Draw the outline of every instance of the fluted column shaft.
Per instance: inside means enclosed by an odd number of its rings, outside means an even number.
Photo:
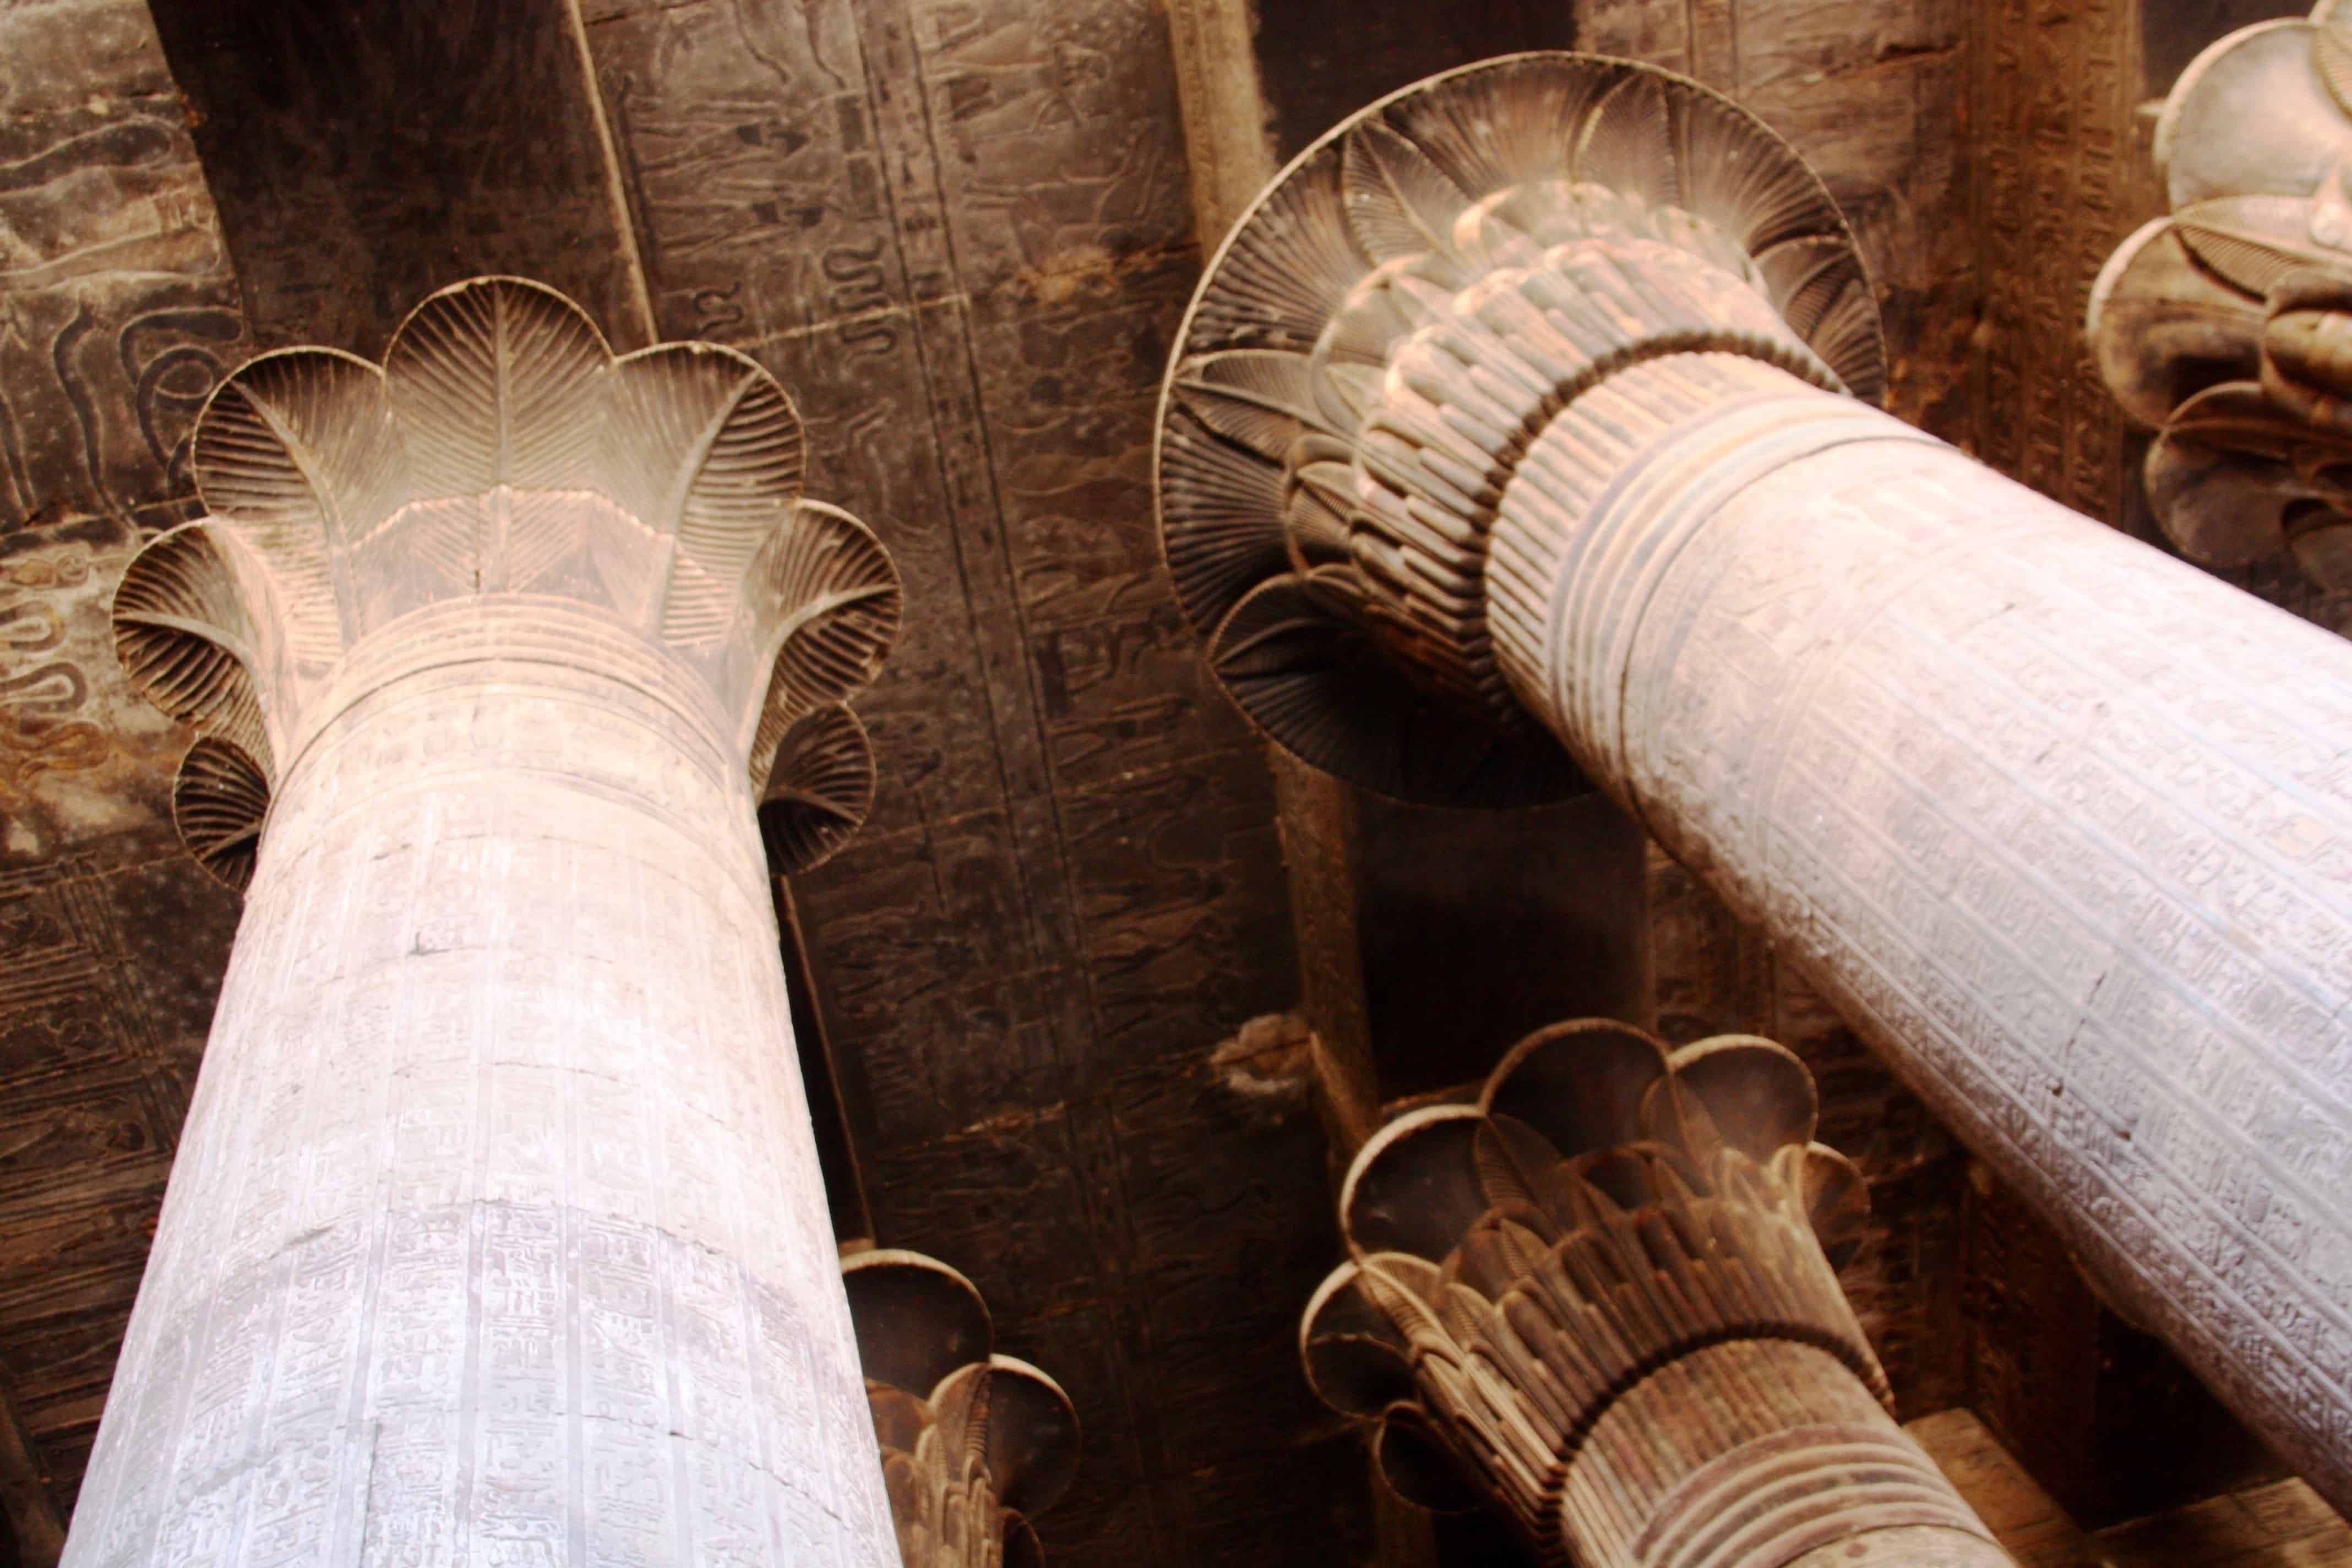
[[[1737,355],[1675,355],[1628,368],[1575,400],[1535,438],[1501,500],[1488,562],[1486,604],[1505,677],[1595,778],[1798,961],[1929,1102],[2063,1227],[2125,1309],[2156,1330],[2338,1507],[2352,1505],[2352,647],[2059,506],[1886,416]]]
[[[691,673],[627,627],[567,599],[498,594],[440,603],[398,619],[348,651],[317,731],[285,766],[155,1245],[67,1555],[68,1563],[894,1563],[877,1455],[797,1071],[749,780],[729,723]]]

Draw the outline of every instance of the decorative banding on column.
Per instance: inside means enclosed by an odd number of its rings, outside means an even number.
[[[1929,1458],[1890,1419],[1886,1379],[1837,1283],[1830,1254],[1851,1250],[1868,1211],[1864,1184],[1843,1157],[1813,1141],[1814,1089],[1803,1067],[1783,1048],[1753,1037],[1723,1037],[1673,1051],[1627,1026],[1592,1019],[1538,1032],[1491,1074],[1476,1103],[1412,1111],[1378,1133],[1352,1163],[1339,1202],[1350,1258],[1318,1290],[1301,1328],[1308,1379],[1328,1404],[1372,1426],[1382,1468],[1402,1494],[1433,1507],[1499,1504],[1546,1563],[1684,1568],[1783,1564],[1824,1543],[1897,1527],[1926,1527],[1960,1539],[1961,1561],[2007,1562]]]
[[[1669,1568],[1711,1568],[1732,1563],[1784,1564],[1828,1545],[1896,1529],[1930,1528],[1964,1561],[2004,1563],[1987,1530],[1927,1453],[1856,1384],[1823,1365],[1824,1352],[1792,1342],[1738,1340],[1697,1351],[1636,1387],[1603,1418],[1591,1442],[1595,1450],[1619,1457],[1619,1468],[1654,1476],[1681,1473],[1643,1521],[1622,1515],[1622,1496],[1597,1474],[1570,1479],[1589,1519],[1605,1529],[1622,1560]],[[1717,1410],[1723,1388],[1738,1389],[1745,1408],[1706,1437],[1713,1457],[1693,1468],[1670,1437],[1686,1435]]]
[[[1044,1568],[1045,1558],[1029,1516],[1051,1506],[1066,1489],[1079,1462],[1080,1436],[1076,1409],[1056,1381],[1026,1362],[993,1352],[993,1324],[977,1289],[960,1272],[919,1252],[878,1248],[852,1256],[843,1264],[845,1279],[905,1568]]]
[[[1642,805],[1627,789],[1627,670],[1653,595],[1726,500],[1786,465],[1853,443],[1895,441],[1942,447],[1934,438],[1853,399],[1831,397],[1752,356],[1711,353],[1665,357],[1643,363],[1565,408],[1532,443],[1518,475],[1501,498],[1493,531],[1489,602],[1499,661],[1516,697],[1554,733],[1567,737],[1582,768],[1639,817]]]

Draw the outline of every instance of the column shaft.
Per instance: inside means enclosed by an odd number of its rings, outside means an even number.
[[[1634,366],[1576,400],[1536,439],[1500,503],[1488,573],[1491,619],[1506,677],[1594,776],[1799,962],[1943,1116],[2059,1222],[2122,1308],[2158,1331],[2340,1508],[2352,1500],[2352,647],[2000,478],[1895,421],[1750,360],[1686,354]]]
[[[2012,1563],[1930,1458],[1842,1362],[1820,1348],[1787,1340],[1734,1340],[1699,1349],[1658,1369],[1610,1407],[1583,1443],[1583,1458],[1569,1470],[1562,1513],[1577,1561],[1672,1568],[1741,1563],[1881,1561],[1965,1565]],[[1868,1558],[1872,1542],[1899,1531],[1910,1555]]]
[[[661,650],[569,601],[511,595],[456,600],[415,613],[351,649],[323,726],[284,770],[190,1119],[67,1562],[662,1563],[894,1561],[877,1458],[798,1075],[747,774],[717,706]]]

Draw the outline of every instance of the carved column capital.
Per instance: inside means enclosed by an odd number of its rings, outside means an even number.
[[[2322,588],[2352,588],[2352,6],[2323,0],[2307,19],[2267,21],[2226,36],[2200,55],[2175,84],[2158,123],[2154,153],[2170,213],[2141,227],[2110,258],[2094,289],[2085,326],[2091,347],[2110,392],[2132,418],[2158,431],[2143,470],[2149,504],[2169,539],[2189,558],[2212,566],[2243,565],[2285,552]]]
[[[910,1568],[1041,1568],[1045,1560],[1028,1516],[1052,1505],[1066,1489],[1077,1464],[1080,1436],[1075,1408],[1056,1381],[1028,1363],[993,1352],[993,1328],[985,1304],[969,1279],[942,1262],[911,1251],[878,1248],[845,1259],[844,1275],[901,1552]]]
[[[1963,1562],[2006,1561],[1931,1462],[1888,1417],[1886,1379],[1837,1282],[1832,1264],[1857,1246],[1869,1202],[1860,1176],[1843,1157],[1814,1141],[1815,1093],[1809,1073],[1785,1048],[1754,1037],[1720,1037],[1673,1051],[1628,1026],[1590,1019],[1541,1031],[1520,1044],[1489,1077],[1475,1104],[1423,1109],[1395,1121],[1359,1152],[1339,1200],[1351,1259],[1328,1278],[1306,1313],[1301,1345],[1311,1383],[1329,1405],[1374,1426],[1384,1472],[1404,1496],[1439,1509],[1488,1500],[1504,1507],[1546,1562],[1586,1564],[1787,1563],[1832,1542],[1899,1528],[1927,1527]]]
[[[702,343],[672,343],[616,358],[577,306],[551,289],[518,279],[488,277],[443,289],[413,310],[377,366],[335,350],[299,348],[252,360],[215,392],[196,429],[194,467],[209,517],[159,537],[131,563],[113,604],[118,651],[136,684],[200,734],[175,793],[184,835],[197,856],[241,886],[271,786],[322,727],[387,682],[442,663],[489,660],[576,666],[635,687],[685,714],[773,801],[775,758],[795,723],[817,726],[787,753],[823,764],[791,788],[823,800],[828,823],[863,813],[856,721],[816,718],[872,679],[896,631],[901,595],[887,552],[855,518],[802,495],[803,429],[789,396],[744,354]]]
[[[1694,81],[1623,61],[1533,54],[1486,63],[1407,89],[1339,126],[1268,186],[1213,262],[1183,329],[1163,405],[1159,459],[1162,539],[1179,596],[1230,693],[1274,739],[1313,764],[1391,795],[1452,804],[1526,804],[1580,788],[1576,771],[1514,700],[1486,622],[1486,536],[1531,440],[1565,405],[1626,367],[1664,355],[1715,351],[1751,356],[1827,388],[1876,396],[1885,374],[1874,297],[1837,206],[1801,159],[1756,119]]]

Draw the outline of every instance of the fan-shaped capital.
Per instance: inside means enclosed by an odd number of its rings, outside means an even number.
[[[197,425],[194,465],[209,517],[153,541],[132,565],[115,604],[118,650],[133,678],[160,705],[244,758],[235,807],[247,813],[315,731],[404,664],[384,651],[407,637],[435,647],[457,637],[474,657],[581,662],[637,683],[697,693],[713,735],[751,762],[761,791],[785,736],[872,679],[896,632],[901,595],[887,552],[855,518],[802,494],[804,446],[800,418],[782,387],[748,356],[708,344],[674,342],[616,359],[580,309],[554,291],[520,279],[485,277],[440,291],[412,310],[377,366],[331,349],[290,349],[252,360],[215,390]],[[855,827],[870,773],[852,720],[814,724],[792,755],[811,816],[789,834],[793,857],[812,864]],[[184,774],[182,816],[192,843],[221,832],[218,752]]]
[[[1399,1118],[1365,1143],[1343,1183],[1339,1215],[1351,1256],[1316,1292],[1300,1328],[1300,1352],[1311,1384],[1328,1405],[1376,1430],[1381,1461],[1401,1491],[1435,1506],[1457,1506],[1464,1478],[1510,1510],[1549,1561],[1568,1528],[1556,1510],[1582,1445],[1618,1404],[1661,1370],[1734,1341],[1812,1346],[1864,1404],[1890,1397],[1884,1375],[1832,1270],[1862,1239],[1868,1193],[1849,1162],[1812,1140],[1816,1093],[1802,1063],[1780,1046],[1751,1036],[1722,1036],[1672,1051],[1639,1028],[1594,1018],[1542,1029],[1517,1045],[1492,1072],[1475,1104],[1423,1108]]]
[[[1250,209],[1209,268],[1184,326],[1163,399],[1159,465],[1161,537],[1180,605],[1211,647],[1217,674],[1255,724],[1310,764],[1398,797],[1463,805],[1521,805],[1581,790],[1583,779],[1519,706],[1497,661],[1485,618],[1486,535],[1533,438],[1561,409],[1629,364],[1660,354],[1716,351],[1759,356],[1826,386],[1874,395],[1885,377],[1874,300],[1836,205],[1799,157],[1750,115],[1690,80],[1627,62],[1548,53],[1495,60],[1419,83],[1352,116],[1286,170]]]

